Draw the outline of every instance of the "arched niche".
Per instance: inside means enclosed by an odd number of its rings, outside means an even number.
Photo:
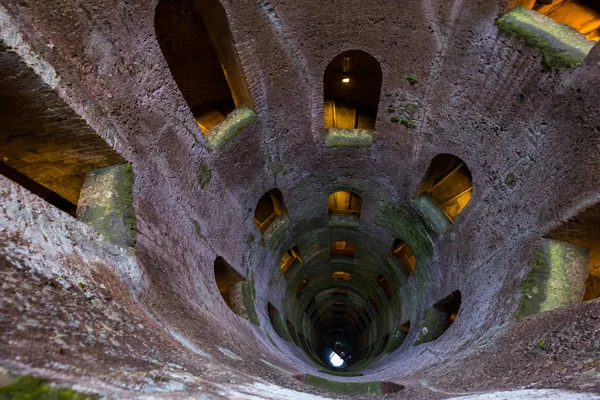
[[[458,157],[450,154],[439,154],[433,158],[422,182],[416,194],[415,205],[427,219],[433,229],[439,233],[443,232],[456,218],[463,210],[470,200],[473,192],[473,185],[471,173],[465,162]]]
[[[232,129],[228,124],[238,123],[241,116],[245,126],[257,117],[252,110],[253,105],[233,42],[225,11],[218,0],[160,0],[156,8],[155,17],[155,31],[157,40],[174,79],[203,134],[214,141],[213,147],[217,147],[230,138]],[[236,121],[226,118],[235,111]]]
[[[340,54],[331,61],[325,71],[323,84],[324,90],[324,128],[359,129],[375,129],[375,125],[382,82],[382,72],[378,61],[368,53],[358,50],[350,50]]]
[[[254,300],[255,292],[253,286],[253,282],[249,281],[241,275],[225,261],[223,257],[219,256],[215,259],[214,268],[215,283],[222,298],[227,305],[234,313],[243,318],[256,325],[259,324],[258,319],[254,305]]]

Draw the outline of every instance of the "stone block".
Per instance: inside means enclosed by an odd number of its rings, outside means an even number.
[[[242,104],[229,114],[225,120],[215,126],[206,134],[206,138],[210,147],[215,150],[220,148],[238,134],[245,128],[249,126],[256,121],[257,117],[256,113],[247,106]]]
[[[373,138],[372,131],[367,129],[349,129],[332,128],[324,130],[326,139],[325,143],[327,147],[338,147],[342,146],[357,147],[368,147],[372,144]]]
[[[135,219],[133,207],[132,190],[134,175],[130,164],[119,164],[111,166],[93,170],[86,173],[86,177],[80,194],[77,211],[77,218],[91,226],[98,232],[114,243],[122,247],[133,247],[135,242],[134,233]]]

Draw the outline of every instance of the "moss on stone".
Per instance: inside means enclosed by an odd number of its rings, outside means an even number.
[[[281,215],[277,218],[276,218],[263,234],[263,242],[267,248],[273,249],[276,248],[280,241],[279,240],[284,233],[289,227],[291,223],[287,215]]]
[[[329,216],[328,223],[329,226],[335,226],[353,228],[358,227],[360,223],[360,218],[354,215],[338,214],[334,214]]]
[[[433,249],[431,240],[428,235],[424,223],[416,211],[410,207],[395,203],[389,198],[379,198],[377,206],[376,223],[381,226],[388,228],[395,237],[403,240],[410,244],[417,259],[423,260],[429,258],[433,253]]]
[[[397,116],[392,116],[390,120],[392,123],[396,124],[400,122],[400,118]]]
[[[451,225],[451,221],[439,206],[439,204],[428,194],[424,192],[415,198],[412,203],[414,208],[418,211],[421,216],[426,223],[429,230],[434,233],[440,235]]]
[[[524,317],[566,306],[576,304],[582,301],[585,291],[585,282],[588,273],[589,249],[564,242],[550,239],[543,239],[538,242],[533,253],[530,272],[521,284],[522,294],[521,302],[516,318]]]
[[[372,143],[373,139],[372,132],[366,129],[343,129],[334,128],[330,129],[326,129],[325,133],[326,137],[326,147],[333,147],[348,146],[353,147],[369,147]]]
[[[209,145],[212,149],[216,150],[220,148],[238,134],[245,128],[256,122],[257,117],[256,113],[247,106],[242,104],[229,114],[225,120],[214,127],[206,134],[206,137]]]
[[[199,238],[203,240],[207,238],[202,234],[201,227],[200,223],[196,221],[193,221],[194,225],[196,234],[198,237]]]
[[[23,375],[13,382],[6,386],[0,387],[0,400],[10,399],[15,400],[51,399],[54,400],[84,400],[97,399],[98,397],[94,395],[80,393],[69,389],[53,387],[48,383],[38,378],[28,375]]]
[[[320,372],[335,376],[353,377],[362,376],[363,376],[363,374],[359,372],[358,372],[339,370],[319,369],[318,372]]]
[[[539,49],[542,56],[542,62],[544,69],[548,70],[562,67],[573,68],[581,63],[596,43],[588,40],[584,36],[574,29],[566,25],[557,22],[548,17],[522,6],[518,6],[497,20],[497,26],[503,34],[523,39],[526,46]]]
[[[393,352],[399,348],[408,336],[408,332],[405,331],[400,329],[396,329],[390,336],[390,337],[386,351],[389,353]]]
[[[197,167],[197,180],[198,184],[202,190],[205,190],[209,183],[211,179],[212,175],[210,168],[204,160],[199,160]]]
[[[444,312],[432,306],[425,314],[425,322],[417,340],[415,341],[414,346],[429,342],[437,339],[448,329],[448,325],[447,321],[450,316],[444,315]]]
[[[414,121],[410,120],[403,119],[400,121],[400,125],[401,124],[408,128],[412,129],[416,128],[416,124]]]
[[[265,329],[264,331],[268,339],[273,346],[279,350],[279,348],[267,330]]]
[[[405,77],[411,85],[418,83],[418,78],[416,76],[412,75],[407,75]]]
[[[132,169],[130,164],[120,164],[89,171],[86,175],[86,179],[82,188],[77,213],[78,219],[92,226],[101,234],[114,243],[122,247],[133,247],[135,241],[134,237],[135,219],[134,215],[132,189],[134,178]]]
[[[268,165],[269,170],[271,170],[275,175],[282,173],[284,170],[284,165],[278,162],[270,162]]]
[[[304,377],[304,382],[309,385],[314,386],[327,391],[349,395],[379,395],[383,394],[382,381],[360,382],[339,382],[330,380],[307,374]]]

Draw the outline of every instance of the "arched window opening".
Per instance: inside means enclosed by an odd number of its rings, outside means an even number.
[[[372,56],[362,51],[352,50],[338,55],[329,64],[324,75],[324,122],[325,128],[363,129],[374,129],[376,118],[381,88],[382,76],[381,68],[378,61]]]
[[[267,305],[267,309],[270,321],[276,333],[284,340],[289,341],[290,337],[286,329],[282,316],[278,310],[269,302]]]
[[[287,213],[281,192],[274,188],[262,196],[259,200],[254,213],[254,221],[259,231],[264,235],[268,228],[281,216]]]
[[[600,203],[596,203],[584,209],[566,221],[550,231],[546,236],[538,241],[533,250],[530,265],[530,271],[521,284],[522,293],[520,307],[517,315],[519,318],[576,304],[582,301],[587,301],[600,298]]]
[[[377,284],[383,288],[385,292],[388,299],[388,300],[392,298],[393,292],[392,286],[388,279],[384,276],[383,275],[379,275],[377,280]]]
[[[340,280],[349,281],[352,279],[352,275],[350,273],[341,271],[335,271],[337,272],[333,272],[332,277],[333,280]]]
[[[558,241],[571,245],[569,251],[565,251],[561,261],[564,267],[573,274],[577,270],[581,270],[580,275],[587,276],[585,279],[585,289],[582,300],[587,301],[600,298],[600,203],[596,203],[580,212],[576,215],[550,232],[546,237]],[[580,260],[581,267],[577,266],[577,260]],[[568,257],[568,253],[574,253],[573,257]]]
[[[336,241],[331,244],[330,249],[330,254],[333,255],[339,255],[354,256],[355,249],[353,245],[351,243],[344,241]]]
[[[425,322],[418,339],[414,344],[417,345],[438,339],[454,322],[459,312],[461,305],[461,293],[458,291],[454,291],[448,296],[438,302],[431,308],[427,312],[425,318]]]
[[[218,0],[208,0],[200,2],[189,0],[161,0],[157,6],[155,16],[155,30],[157,40],[174,79],[203,134],[207,134],[216,126],[222,123],[235,108],[243,105],[249,107],[253,106],[246,83],[233,42],[224,9]]]
[[[360,217],[362,206],[362,200],[358,195],[348,191],[337,191],[329,196],[328,201],[328,209],[329,215],[352,215],[358,217]]]
[[[217,287],[221,296],[229,308],[236,314],[246,319],[256,325],[258,325],[258,319],[254,305],[254,298],[255,294],[252,282],[250,282],[229,265],[223,258],[219,256],[215,259],[214,266],[214,274]]]
[[[0,175],[31,192],[53,206],[91,226],[113,243],[123,247],[133,247],[135,243],[133,226],[134,218],[131,194],[133,182],[133,172],[130,165],[70,107],[52,87],[48,84],[10,47],[0,42],[0,118],[2,125],[0,132]]]
[[[585,36],[589,40],[600,41],[600,3],[596,0],[556,0],[552,1],[544,0],[519,0],[518,4],[522,6],[533,10],[552,19],[557,22],[569,26]]]
[[[470,200],[473,189],[472,177],[470,171],[464,162],[459,158],[450,154],[441,154],[434,157],[426,173],[426,176],[417,193],[417,201],[426,202],[433,199],[434,204],[440,209],[449,222],[453,222]],[[429,210],[429,217],[435,218],[431,213],[435,213],[435,210]]]
[[[400,347],[407,337],[410,330],[410,320],[401,324],[395,331],[391,336],[387,352],[392,352],[396,350]]]
[[[405,270],[410,276],[416,267],[416,258],[412,249],[409,244],[402,240],[396,240],[393,245],[392,250],[392,256],[403,266]]]
[[[283,274],[285,274],[293,264],[297,261],[300,263],[304,262],[300,256],[298,247],[295,246],[285,252],[282,257],[280,263],[280,269]]]

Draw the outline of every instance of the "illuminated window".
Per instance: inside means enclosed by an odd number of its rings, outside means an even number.
[[[285,274],[288,270],[294,263],[297,259],[302,264],[302,260],[299,254],[299,251],[297,245],[284,253],[281,259],[280,268],[281,272]]]
[[[328,211],[330,215],[340,214],[345,215],[353,215],[360,217],[361,210],[362,206],[362,202],[361,198],[357,195],[353,193],[346,191],[337,191],[329,196],[328,201]]]
[[[352,277],[350,273],[345,272],[341,271],[337,271],[332,274],[332,279],[337,280],[339,280],[350,281]]]
[[[247,280],[234,269],[221,257],[217,257],[214,263],[214,274],[218,290],[226,304],[236,313],[232,292],[232,287],[241,282],[247,281]]]
[[[355,249],[353,245],[348,242],[342,241],[336,241],[338,242],[333,242],[330,247],[330,254],[333,255],[339,255],[354,256],[354,253]]]
[[[589,40],[600,41],[600,3],[596,0],[556,0],[552,1],[544,0],[519,0],[518,4],[536,11],[551,18],[557,22],[570,26],[585,36]]]
[[[413,272],[416,266],[416,259],[412,249],[405,241],[400,240],[396,240],[392,248],[392,254],[404,267],[409,274]]]
[[[254,221],[261,234],[264,234],[271,224],[281,215],[285,214],[286,211],[282,196],[280,191],[276,189],[272,189],[260,198],[254,213]]]
[[[382,80],[382,72],[378,61],[372,56],[362,51],[354,50],[342,53],[332,60],[325,71],[324,80],[324,106],[325,128],[374,129],[376,119]]]
[[[440,154],[433,159],[427,171],[425,179],[418,191],[417,196],[420,196],[424,193],[430,196],[439,206],[448,219],[452,222],[459,215],[470,200],[472,194],[473,188],[471,173],[465,163],[458,157],[448,154]]]
[[[229,113],[242,104],[252,108],[252,103],[244,76],[239,66],[238,56],[234,47],[225,12],[219,1],[209,0],[198,2],[191,0],[160,0],[157,6],[155,16],[155,29],[157,40],[174,79],[197,122],[202,132],[206,134],[215,126],[224,121]]]

